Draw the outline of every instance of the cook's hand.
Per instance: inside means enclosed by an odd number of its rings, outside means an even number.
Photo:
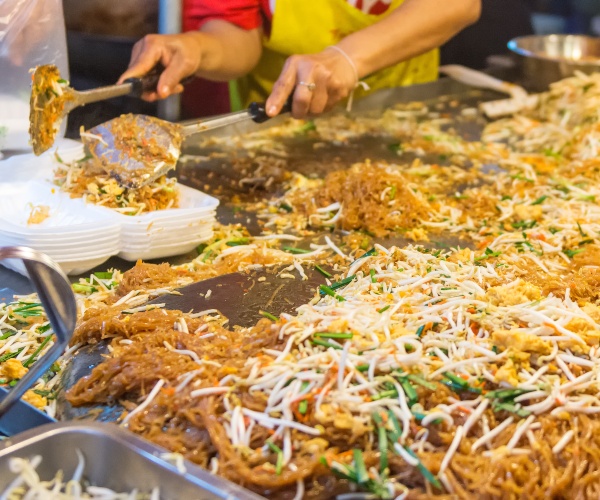
[[[278,114],[295,87],[292,109],[292,115],[296,118],[302,118],[309,114],[315,115],[328,110],[341,100],[348,96],[357,84],[357,76],[354,68],[348,60],[339,52],[330,47],[319,53],[307,55],[295,55],[288,58],[280,75],[266,104],[267,113],[272,117]]]
[[[185,77],[195,74],[200,67],[201,59],[201,35],[197,33],[186,33],[174,35],[147,35],[134,45],[128,70],[121,76],[118,83],[122,83],[126,79],[134,77],[141,77],[146,74],[160,62],[165,68],[159,79],[156,91],[144,93],[143,98],[149,101],[155,101],[183,91],[183,87],[180,83]]]

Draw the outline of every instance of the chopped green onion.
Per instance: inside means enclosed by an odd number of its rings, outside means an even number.
[[[533,206],[534,205],[539,205],[543,203],[548,197],[547,195],[544,195],[540,197],[530,204]]]
[[[388,305],[382,308],[377,310],[377,312],[381,314],[382,313],[388,310],[388,309],[392,306]]]
[[[415,459],[418,461],[417,468],[426,480],[432,485],[437,488],[441,490],[442,486],[440,482],[424,465],[420,460],[416,454],[408,446],[404,446],[405,451]]]
[[[388,398],[395,398],[399,395],[396,389],[389,389],[391,390],[384,391],[377,394],[372,395],[371,398],[374,402],[375,401]]]
[[[313,120],[309,120],[297,129],[298,134],[299,133],[306,133],[312,131],[316,131],[317,129],[315,124]]]
[[[514,404],[509,402],[502,402],[494,401],[492,404],[493,411],[505,411],[516,414],[520,417],[524,418],[530,415],[531,413],[530,411],[523,409],[525,408],[518,407]]]
[[[18,332],[16,331],[12,331],[10,330],[0,336],[0,340],[5,340],[13,336]]]
[[[290,213],[293,211],[293,208],[289,205],[286,203],[281,203],[279,206],[280,209],[282,209],[287,212]]]
[[[434,392],[437,388],[437,384],[428,381],[424,378],[418,375],[414,374],[410,374],[406,377],[413,382],[426,388]]]
[[[279,318],[272,314],[266,311],[262,311],[262,310],[258,313],[262,316],[275,322],[279,321]]]
[[[580,253],[585,251],[585,249],[566,249],[562,252],[570,258],[572,258],[576,255]]]
[[[518,388],[516,389],[501,389],[488,392],[485,396],[485,398],[492,399],[501,399],[499,400],[513,399],[518,396],[533,391],[530,389],[522,389]]]
[[[353,261],[350,265],[351,265],[365,258],[373,256],[377,254],[377,249],[374,247],[368,251],[364,253],[364,254]]]
[[[46,337],[30,357],[22,363],[25,368],[29,367],[29,365],[31,365],[35,359],[48,343],[49,343],[53,336],[52,334],[51,334]]]
[[[1,356],[0,357],[0,363],[3,363],[10,359],[17,357],[25,348],[26,347],[22,347],[16,351],[11,353],[7,353]]]
[[[77,293],[84,293],[84,294],[96,292],[97,290],[98,289],[90,285],[87,285],[79,283],[76,283],[72,285],[72,289]]]
[[[401,378],[400,383],[407,397],[408,401],[408,406],[411,407],[418,402],[418,396],[414,388],[406,378]]]
[[[443,375],[445,377],[453,383],[453,384],[458,386],[465,390],[469,388],[469,383],[465,380],[452,373],[448,372],[444,372]]]
[[[353,453],[355,469],[357,478],[357,483],[362,484],[366,483],[370,479],[365,463],[363,455],[361,450],[357,449],[353,449]]]
[[[325,338],[344,339],[350,339],[353,337],[353,333],[347,332],[316,332],[314,335],[317,337]]]
[[[416,333],[417,337],[421,337],[424,331],[425,325],[421,325],[417,330]]]
[[[30,311],[33,309],[39,308],[43,307],[41,303],[25,303],[26,305],[19,306],[18,308],[15,308],[11,311],[14,313],[20,313],[26,311]]]
[[[332,343],[316,339],[312,339],[311,342],[312,344],[334,349],[341,350],[342,350],[342,347]]]
[[[377,283],[377,279],[375,275],[376,273],[377,272],[373,269],[370,270],[370,274],[371,282],[373,283]]]
[[[276,467],[276,473],[277,475],[281,475],[283,467],[283,462],[284,458],[283,455],[283,451],[276,445],[270,441],[267,441],[267,444],[271,451],[277,454]]]
[[[398,419],[392,410],[388,410],[387,415],[388,415],[388,419],[392,426],[392,430],[389,431],[393,442],[395,443],[400,441],[402,433],[402,428]]]
[[[283,250],[293,254],[302,254],[309,253],[312,251],[310,250],[294,247],[285,246],[281,248],[283,249]]]
[[[111,272],[95,272],[94,275],[96,278],[101,279],[112,279],[113,275],[113,273]]]
[[[330,273],[325,270],[320,266],[319,265],[315,265],[315,269],[327,278],[331,278],[332,277],[331,273]]]
[[[368,371],[370,365],[366,364],[364,364],[356,366],[356,368],[359,372],[363,372]]]
[[[588,236],[583,230],[579,222],[575,223],[577,224],[580,235],[585,238],[586,237]]]
[[[341,302],[346,300],[342,297],[335,293],[333,289],[325,285],[320,285],[319,288],[322,293],[330,296]]]
[[[246,245],[249,243],[249,239],[247,238],[239,238],[241,239],[231,240],[226,242],[226,245],[231,247],[238,246]]]
[[[298,407],[298,410],[300,414],[305,415],[308,409],[308,402],[305,398],[304,400],[301,400]]]
[[[356,275],[352,275],[339,281],[331,284],[330,287],[333,290],[337,290],[347,285],[351,282],[356,278]]]

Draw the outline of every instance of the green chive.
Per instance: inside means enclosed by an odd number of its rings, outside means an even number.
[[[388,419],[391,424],[393,429],[389,431],[391,436],[394,443],[398,442],[401,438],[402,432],[402,428],[398,419],[392,410],[388,410],[387,415],[388,415]]]
[[[267,444],[271,450],[273,452],[277,454],[276,467],[276,473],[277,475],[281,475],[283,467],[283,451],[276,445],[270,441],[267,441]]]
[[[400,383],[407,397],[409,407],[411,407],[418,402],[418,396],[414,388],[406,378],[400,379]]]
[[[5,340],[13,336],[18,332],[14,331],[11,331],[9,330],[1,336],[0,335],[0,340]]]
[[[366,483],[369,479],[369,475],[365,464],[363,455],[361,450],[357,449],[353,449],[353,453],[355,468],[357,478],[357,482],[360,484]]]
[[[381,475],[385,475],[388,468],[388,448],[387,433],[384,427],[377,425],[378,441],[378,446],[380,454],[380,471]]]
[[[285,246],[281,248],[283,249],[283,250],[293,254],[302,254],[309,253],[312,251],[310,250],[294,247]]]
[[[413,382],[426,388],[434,392],[437,388],[437,384],[428,381],[424,378],[418,375],[414,374],[410,374],[406,377]]]
[[[422,325],[417,329],[416,334],[418,338],[419,336],[419,339],[422,335],[425,327],[425,325]]]
[[[305,400],[301,400],[298,407],[298,410],[300,414],[305,415],[307,411],[308,407],[308,402],[305,398]]]
[[[395,398],[399,395],[396,389],[389,389],[391,390],[384,391],[377,394],[372,395],[371,398],[374,402],[375,401],[388,398]]]
[[[322,293],[330,296],[341,302],[346,300],[345,299],[337,294],[329,287],[325,285],[320,285],[319,288]]]
[[[373,248],[366,252],[361,256],[354,260],[350,265],[351,265],[362,259],[373,256],[377,254],[377,252],[376,248],[373,247]]]
[[[382,313],[388,310],[388,309],[392,306],[388,305],[382,308],[377,310],[377,312],[381,314]]]
[[[36,329],[36,332],[40,334],[47,332],[51,328],[51,324],[49,322],[47,325],[41,326]]]
[[[113,275],[113,273],[111,272],[95,272],[94,275],[96,278],[101,279],[112,279]]]
[[[377,279],[375,275],[376,273],[374,269],[372,269],[370,270],[370,274],[371,282],[373,283],[377,283]]]
[[[336,290],[341,288],[347,285],[351,282],[356,278],[356,275],[352,275],[339,281],[331,284],[330,287],[332,290]]]
[[[435,487],[441,490],[442,486],[440,482],[424,465],[420,460],[416,454],[408,447],[404,446],[405,451],[418,461],[417,468],[426,480]]]
[[[444,372],[443,375],[445,377],[453,383],[453,384],[458,386],[465,390],[469,388],[469,383],[465,380],[460,377],[459,377],[452,373],[448,372]]]
[[[576,255],[580,253],[585,251],[585,249],[566,249],[562,252],[570,258],[572,258]]]
[[[39,308],[43,305],[40,303],[31,303],[19,302],[19,304],[25,304],[13,309],[13,312],[19,312],[29,310],[35,308]]]
[[[327,278],[331,278],[332,277],[331,273],[330,273],[325,270],[320,266],[319,265],[315,265],[315,269]]]
[[[342,347],[332,343],[316,339],[312,339],[311,342],[312,344],[334,349],[341,350],[342,350]]]
[[[366,364],[362,364],[364,365],[360,365],[356,366],[356,368],[359,372],[363,372],[368,371],[370,365]]]
[[[585,238],[586,236],[587,238],[587,234],[583,231],[581,226],[579,222],[575,223],[577,224],[580,235]]]
[[[3,363],[10,359],[17,357],[25,348],[24,346],[16,351],[11,353],[7,353],[1,356],[0,357],[0,363]]]
[[[485,396],[485,398],[492,399],[501,399],[499,400],[513,399],[518,396],[533,391],[530,389],[520,389],[501,389],[493,391],[488,392]]]
[[[531,412],[520,407],[518,407],[514,404],[507,402],[498,402],[496,401],[492,403],[492,407],[493,411],[506,411],[517,415],[523,418],[530,416]]]
[[[249,239],[247,238],[239,238],[241,239],[231,240],[226,242],[226,245],[231,247],[238,246],[246,245],[249,243]]]
[[[281,203],[279,206],[280,209],[282,209],[287,212],[290,213],[293,211],[293,208],[289,205],[285,203]]]
[[[28,367],[32,364],[35,359],[47,344],[49,343],[53,336],[52,334],[51,334],[46,337],[30,357],[22,363],[24,367]]]
[[[534,205],[539,205],[543,203],[548,197],[549,196],[544,195],[540,197],[530,204],[533,206]]]
[[[353,333],[347,332],[316,332],[314,335],[318,337],[324,338],[345,339],[350,339],[353,337]]]
[[[396,186],[392,186],[390,192],[390,199],[393,200],[395,199],[397,191],[397,187]]]
[[[279,321],[279,318],[272,314],[266,311],[262,311],[262,310],[258,313],[262,316],[275,322]]]
[[[90,285],[87,285],[79,283],[76,283],[72,285],[72,289],[77,293],[84,293],[84,294],[96,292],[97,290],[98,289]]]

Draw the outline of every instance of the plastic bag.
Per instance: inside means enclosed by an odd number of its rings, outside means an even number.
[[[30,150],[28,129],[29,125],[29,103],[31,80],[30,69],[42,64],[57,64],[63,78],[68,79],[68,64],[62,0],[0,0],[0,150]],[[64,134],[64,126],[59,134],[61,138]]]

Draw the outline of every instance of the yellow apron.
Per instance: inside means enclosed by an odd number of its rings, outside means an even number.
[[[272,91],[273,85],[281,72],[286,59],[292,54],[308,54],[320,52],[330,45],[334,45],[347,36],[371,25],[386,17],[405,0],[393,0],[389,9],[382,15],[366,14],[349,4],[347,0],[276,0],[270,36],[263,41],[263,51],[262,56],[256,68],[238,83],[241,100],[247,104],[253,101],[265,100]],[[439,53],[436,49],[417,57],[379,71],[364,79],[372,91],[380,89],[428,82],[436,79],[438,75]],[[366,92],[360,88],[356,91],[356,98]]]

